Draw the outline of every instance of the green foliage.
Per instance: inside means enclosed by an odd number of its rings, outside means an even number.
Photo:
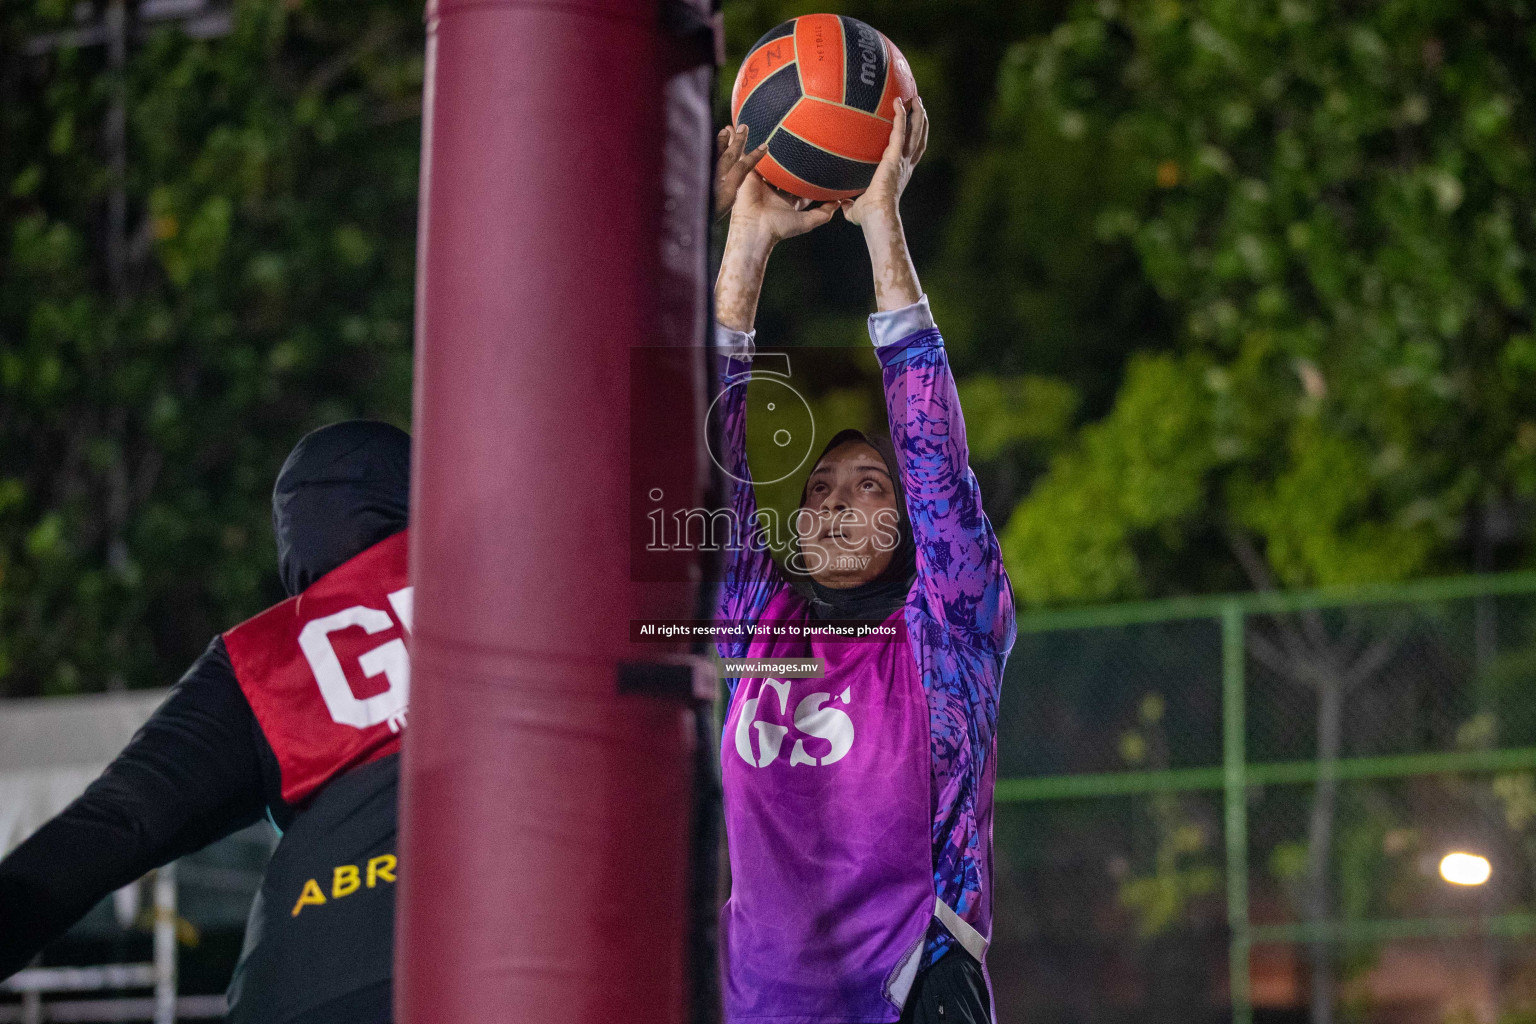
[[[1067,234],[1126,244],[1163,304],[1167,325],[1148,341],[1173,347],[1173,356],[1133,360],[1109,415],[1083,429],[1013,516],[1006,545],[1017,591],[1029,603],[1090,601],[1221,583],[1309,585],[1398,579],[1459,566],[1462,520],[1471,506],[1536,494],[1536,421],[1532,420],[1529,297],[1536,232],[1530,103],[1532,14],[1524,3],[1389,2],[1355,7],[1309,0],[1122,3],[1080,3],[1049,35],[1014,46],[1002,74],[998,135],[1034,131],[1033,153],[1059,147],[1068,166],[1090,147],[1100,163],[1094,197]],[[1013,200],[956,244],[977,246],[996,236],[1029,232],[1042,216]],[[980,166],[972,174],[1019,193],[1056,172],[1016,161],[1004,172]],[[1262,554],[1267,570],[1231,578],[1232,551],[1246,543]]]
[[[1083,3],[1016,16],[954,10],[941,26],[926,5],[850,4],[844,10],[880,26],[908,52],[934,119],[933,143],[906,201],[915,252],[961,379],[973,447],[993,521],[1006,524],[1005,548],[1016,591],[1025,604],[1075,603],[1196,590],[1388,581],[1469,567],[1463,536],[1469,511],[1536,495],[1536,420],[1525,397],[1536,384],[1536,348],[1527,311],[1536,229],[1529,102],[1531,14],[1522,3],[1393,2],[1354,8],[1313,0]],[[776,254],[760,319],[767,338],[826,341],[819,322],[847,324],[869,297],[857,236],[837,223]],[[804,5],[758,2],[728,8],[733,54]],[[953,54],[969,47],[987,57],[963,72]],[[981,66],[994,76],[989,88],[965,92]],[[970,26],[992,16],[987,44]]]
[[[1152,873],[1123,880],[1119,890],[1120,904],[1135,914],[1139,935],[1150,937],[1162,934],[1182,921],[1189,901],[1218,893],[1221,882],[1221,870],[1210,863],[1189,863],[1194,858],[1209,854],[1210,839],[1199,825],[1177,822],[1176,797],[1158,793],[1149,800],[1159,839]]]
[[[1513,1008],[1499,1008],[1496,1024],[1536,1024],[1536,1008],[1528,1006]],[[1446,1024],[1475,1024],[1481,1020],[1475,1008],[1461,1007],[1448,1014],[1445,1018]]]
[[[1135,356],[1114,411],[1103,420],[1082,428],[1075,448],[1055,459],[1050,472],[1010,519],[1001,539],[1016,595],[1026,603],[1094,600],[1140,590],[1138,565],[1129,542],[1133,531],[1174,528],[1200,514],[1206,501],[1205,476],[1218,459],[1211,437],[1212,403],[1202,375],[1191,372],[1187,361],[1168,355]]]
[[[1302,840],[1287,840],[1278,843],[1271,849],[1267,864],[1270,874],[1278,881],[1293,886],[1297,885],[1305,874],[1307,867],[1307,844]]]
[[[167,684],[215,633],[278,598],[267,496],[280,461],[305,429],[353,415],[407,422],[422,38],[419,4],[239,0],[227,38],[197,42],[164,27],[133,47],[121,82],[127,99],[127,251],[123,285],[111,288],[104,208],[113,186],[105,127],[115,82],[98,47],[16,59],[22,39],[66,23],[69,4],[6,4],[0,25],[11,60],[0,100],[0,503],[0,695]]]
[[[1026,444],[1059,442],[1069,431],[1078,402],[1076,391],[1060,379],[1034,375],[1003,377],[986,374],[976,374],[961,381],[957,387],[966,422],[967,439],[973,460],[987,462],[1003,457],[1018,446]]]
[[[829,6],[879,26],[907,53],[934,123],[929,149],[903,205],[910,239],[960,377],[975,462],[1021,598],[1036,605],[1253,585],[1232,557],[1245,544],[1283,586],[1398,578],[1464,565],[1459,539],[1467,509],[1536,495],[1536,333],[1531,324],[1533,220],[1530,12],[1520,0],[1398,0],[1353,7],[1315,0],[994,3],[989,0],[846,0]],[[117,292],[110,288],[104,213],[113,185],[104,132],[115,79],[98,47],[9,60],[0,78],[0,694],[164,683],[217,630],[277,598],[265,496],[283,453],[306,428],[349,415],[407,421],[422,48],[420,6],[388,0],[237,0],[231,36],[198,42],[165,27],[134,44],[122,83],[128,99],[127,271]],[[758,318],[762,345],[859,346],[873,290],[859,232],[839,221],[777,251]],[[725,14],[732,60],[782,19],[830,4],[782,0],[731,0]],[[38,0],[0,7],[4,53],[19,55],[28,36],[69,26],[75,4]],[[817,383],[813,399],[869,387],[842,376]],[[863,397],[827,414],[856,420],[868,411]],[[720,113],[735,69],[722,68]]]
[[[1213,828],[1197,818],[1192,804],[1184,794],[1152,793],[1145,802],[1152,842],[1139,871],[1119,879],[1118,903],[1134,916],[1138,933],[1144,938],[1159,936],[1186,922],[1192,902],[1218,895],[1223,873],[1213,860]],[[1138,707],[1138,726],[1122,735],[1120,750],[1127,767],[1168,769],[1168,746],[1163,721],[1166,699],[1156,692],[1144,695]]]

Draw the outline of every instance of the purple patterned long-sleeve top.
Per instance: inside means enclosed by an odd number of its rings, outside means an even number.
[[[916,547],[917,577],[903,609],[912,653],[918,664],[928,706],[933,770],[931,781],[933,878],[936,895],[984,937],[991,935],[991,843],[996,721],[1004,666],[1016,636],[1015,605],[996,534],[982,507],[977,480],[970,467],[964,422],[941,335],[935,327],[925,296],[911,307],[870,316],[870,332],[881,367],[888,416]],[[788,584],[760,539],[735,546],[727,560],[716,613],[720,621],[752,623]],[[745,455],[746,388],[735,387],[722,394],[722,429],[735,523],[756,524],[756,504]],[[720,329],[724,383],[739,382],[752,366],[752,335]],[[923,960],[924,967],[939,958],[956,940],[936,919],[930,929]],[[718,644],[722,658],[743,657],[747,640]],[[726,681],[733,697],[737,679]]]

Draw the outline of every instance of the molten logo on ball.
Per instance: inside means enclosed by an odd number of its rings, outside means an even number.
[[[879,57],[882,51],[880,34],[867,25],[860,23],[858,28],[860,48],[863,60],[860,78],[863,83],[871,86],[875,84]]]

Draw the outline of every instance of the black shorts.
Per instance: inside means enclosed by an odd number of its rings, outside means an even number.
[[[898,1024],[991,1024],[991,1008],[987,985],[980,964],[958,945],[953,947],[929,968],[918,974]]]

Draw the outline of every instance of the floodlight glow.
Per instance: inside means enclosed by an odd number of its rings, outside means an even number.
[[[1448,882],[1459,885],[1473,886],[1485,883],[1491,875],[1491,866],[1488,860],[1482,856],[1460,852],[1454,852],[1445,856],[1440,863],[1440,875]]]

